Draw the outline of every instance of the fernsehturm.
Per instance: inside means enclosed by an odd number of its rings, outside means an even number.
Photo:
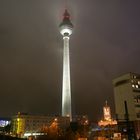
[[[71,101],[71,90],[70,73],[70,66],[69,49],[69,42],[70,36],[72,33],[73,25],[70,20],[70,15],[66,9],[63,16],[63,20],[62,22],[59,26],[60,30],[61,35],[62,33],[64,46],[63,53],[63,73],[62,90],[62,116],[69,116],[70,118],[70,120],[72,120],[72,116]]]

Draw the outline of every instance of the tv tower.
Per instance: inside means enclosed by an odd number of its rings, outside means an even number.
[[[73,25],[70,20],[70,15],[66,9],[63,16],[63,20],[59,26],[60,32],[62,34],[63,38],[63,48],[64,46],[63,51],[63,73],[62,90],[62,116],[69,116],[70,118],[70,120],[72,120],[72,116],[71,103],[71,91],[70,74],[70,67],[69,50],[69,42],[70,36],[72,33]]]

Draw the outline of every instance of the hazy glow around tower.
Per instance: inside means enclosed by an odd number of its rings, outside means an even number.
[[[63,20],[59,27],[60,28],[60,32],[63,36],[63,41],[64,45],[63,43],[64,48],[63,53],[63,73],[62,90],[62,116],[69,116],[71,121],[72,119],[71,102],[71,91],[70,74],[70,67],[69,50],[69,43],[70,35],[72,34],[72,30],[73,26],[70,20],[70,16],[68,12],[67,11],[66,9],[64,15]]]

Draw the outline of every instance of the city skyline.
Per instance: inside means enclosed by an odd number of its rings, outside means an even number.
[[[41,1],[31,0],[30,2],[13,0],[14,1],[7,0],[3,1],[0,1],[0,53],[0,86],[0,93],[1,97],[0,108],[0,116],[10,116],[15,114],[19,111],[24,112],[28,112],[32,114],[55,114],[61,114],[62,68],[63,45],[62,38],[59,32],[58,26],[62,19],[62,14],[65,8],[64,0]],[[114,97],[112,80],[122,74],[129,72],[137,73],[140,74],[139,58],[140,46],[139,36],[140,36],[139,1],[131,2],[105,1],[105,2],[97,0],[81,1],[77,1],[72,0],[68,2],[68,10],[70,11],[72,20],[75,27],[74,34],[72,35],[70,51],[71,67],[72,95],[72,105],[74,114],[88,114],[91,120],[98,120],[102,115],[101,110],[105,100],[108,100],[110,107],[111,105],[112,115],[114,114]]]

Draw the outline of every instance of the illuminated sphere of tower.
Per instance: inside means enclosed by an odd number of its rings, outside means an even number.
[[[63,19],[62,23],[59,25],[60,31],[60,33],[64,36],[68,36],[72,34],[73,25],[70,20],[70,16],[68,12],[67,11],[66,9],[65,12],[63,16],[64,16]]]

